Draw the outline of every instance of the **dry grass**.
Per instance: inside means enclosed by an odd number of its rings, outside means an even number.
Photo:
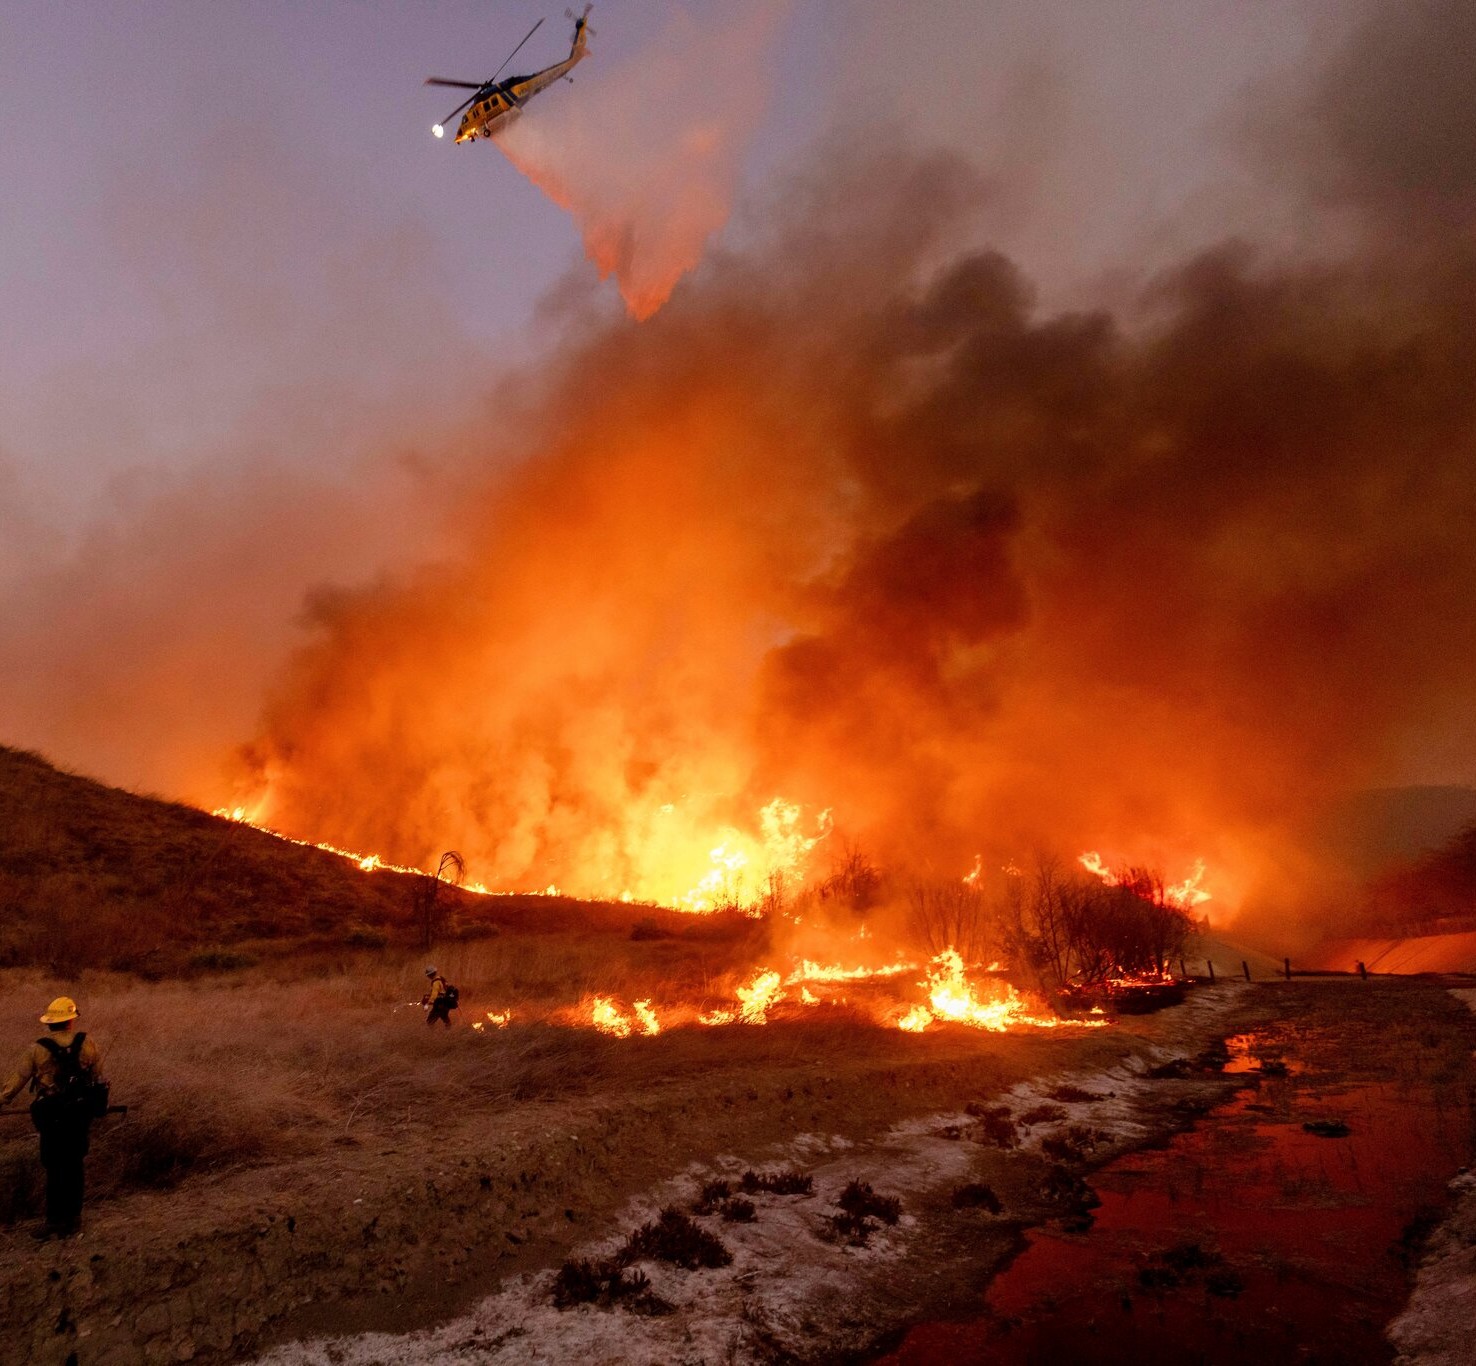
[[[781,1027],[673,1028],[656,1037],[610,1038],[590,1030],[524,1020],[574,1003],[593,985],[634,998],[682,981],[698,993],[716,970],[703,945],[542,936],[461,944],[437,963],[462,988],[464,1007],[451,1031],[428,1030],[418,1002],[424,986],[422,956],[361,953],[353,965],[278,962],[215,977],[155,983],[124,974],[91,973],[66,983],[32,970],[0,971],[0,1065],[6,1072],[41,1030],[35,1015],[63,990],[79,999],[83,1026],[101,1047],[115,1101],[131,1105],[129,1114],[98,1125],[88,1174],[91,1198],[161,1188],[244,1165],[292,1163],[321,1153],[431,1132],[445,1114],[604,1091],[652,1090],[722,1068],[745,1070],[884,1053],[896,1040],[851,1012],[836,1008]],[[0,1179],[6,1180],[0,1223],[36,1212],[35,1135],[22,1117],[0,1126]],[[467,1025],[487,1010],[512,1008],[513,1027],[473,1032]]]

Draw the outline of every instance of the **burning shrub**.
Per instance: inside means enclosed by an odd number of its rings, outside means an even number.
[[[1116,976],[1160,973],[1165,963],[1179,954],[1194,925],[1191,915],[1167,893],[1161,876],[1150,869],[1128,867],[1090,877],[1066,873],[1056,859],[1040,858],[1030,879],[1012,879],[1004,939],[1017,966],[1031,969],[1042,984],[1059,989],[1073,982],[1094,984]]]
[[[1002,1203],[991,1187],[982,1183],[968,1183],[954,1190],[951,1199],[954,1209],[972,1209],[981,1208],[994,1215],[1000,1215],[1003,1210]]]
[[[720,1239],[697,1224],[687,1215],[672,1206],[661,1211],[657,1221],[645,1224],[631,1235],[615,1259],[622,1265],[644,1259],[662,1260],[689,1270],[720,1267],[732,1263],[732,1254]]]
[[[998,1147],[1005,1149],[1017,1148],[1019,1141],[1018,1126],[1006,1107],[999,1107],[1003,1112],[997,1111],[981,1116],[979,1126],[983,1138]]]
[[[723,1220],[727,1222],[754,1222],[756,1218],[756,1208],[753,1202],[744,1198],[738,1197],[725,1201],[720,1210]]]
[[[744,1172],[739,1185],[743,1192],[750,1195],[761,1192],[785,1195],[810,1195],[813,1191],[813,1178],[792,1168],[774,1172],[761,1174],[751,1169]]]
[[[834,902],[855,912],[863,912],[877,905],[881,898],[883,882],[882,872],[854,840],[841,836],[832,843],[835,853],[830,874],[818,887],[820,899]]]

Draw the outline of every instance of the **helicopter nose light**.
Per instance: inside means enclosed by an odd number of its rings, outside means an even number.
[[[445,127],[438,123],[433,126],[433,133],[438,139],[444,137],[445,133]]]

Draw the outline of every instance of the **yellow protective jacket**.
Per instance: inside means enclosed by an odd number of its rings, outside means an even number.
[[[433,1006],[446,993],[446,984],[443,977],[438,975],[432,979],[425,999],[426,1003]]]
[[[0,1105],[7,1104],[27,1085],[38,1096],[50,1095],[56,1088],[57,1061],[48,1049],[38,1042],[32,1045],[0,1091]],[[79,1059],[82,1068],[89,1072],[94,1082],[103,1080],[100,1050],[89,1035],[83,1042]],[[69,1030],[50,1033],[48,1037],[64,1050],[70,1048],[76,1033]]]

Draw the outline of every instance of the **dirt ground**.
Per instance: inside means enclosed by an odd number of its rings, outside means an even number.
[[[950,1027],[912,1037],[843,1015],[621,1040],[592,1039],[565,1058],[569,1084],[426,1103],[405,1077],[402,1109],[378,1104],[376,1125],[354,1126],[299,1157],[191,1176],[168,1190],[125,1193],[93,1204],[81,1239],[36,1247],[21,1224],[0,1235],[0,1361],[104,1366],[145,1361],[270,1359],[278,1362],[560,1360],[577,1353],[599,1361],[833,1360],[872,1352],[913,1320],[950,1316],[975,1301],[981,1282],[1019,1248],[1024,1228],[1073,1217],[1082,1202],[1079,1178],[1119,1155],[1187,1126],[1241,1083],[1219,1071],[1212,1050],[1224,1038],[1278,1019],[1342,1018],[1360,1041],[1357,1068],[1437,1072],[1469,1124],[1476,1022],[1439,983],[1224,984],[1195,991],[1184,1006],[1106,1027],[997,1035]],[[666,1204],[690,1206],[703,1182],[747,1169],[798,1168],[814,1179],[809,1197],[758,1196],[752,1224],[708,1220],[734,1254],[730,1267],[707,1272],[645,1267],[669,1312],[649,1318],[622,1308],[552,1308],[551,1275],[567,1257],[601,1255]],[[833,1234],[838,1192],[855,1178],[901,1200],[902,1217],[855,1244]],[[1017,1117],[1047,1105],[1060,1112],[1003,1140],[988,1110],[1001,1104]],[[527,1057],[531,1038],[514,1027],[476,1045]],[[988,1186],[1001,1210],[953,1205],[965,1185]],[[465,1048],[467,1041],[415,1037],[414,1049]]]

